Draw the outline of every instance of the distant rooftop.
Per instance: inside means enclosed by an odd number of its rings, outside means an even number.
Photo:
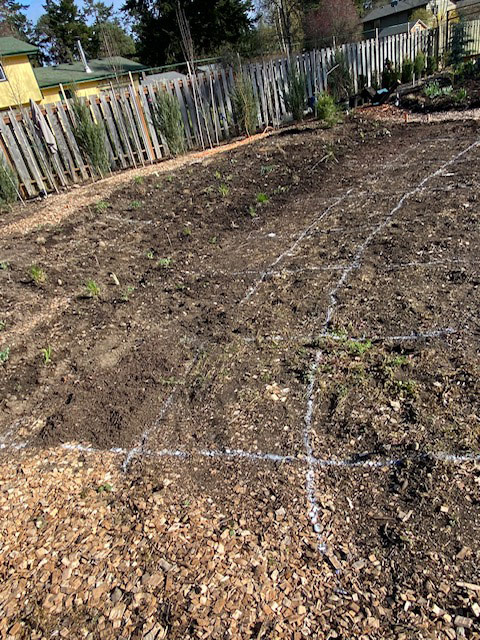
[[[5,57],[23,54],[31,55],[37,53],[38,47],[32,45],[28,43],[13,37],[9,36],[0,37],[0,57]]]
[[[141,64],[119,56],[88,60],[88,65],[91,69],[91,73],[86,72],[81,62],[67,63],[52,66],[33,68],[38,84],[42,88],[46,88],[62,84],[66,85],[87,82],[98,79],[114,78],[116,74],[125,75],[129,72],[136,73],[148,68]]]
[[[362,19],[362,22],[370,22],[394,14],[414,10],[418,8],[426,6],[430,0],[399,0],[394,6],[390,3],[372,10],[365,15]]]

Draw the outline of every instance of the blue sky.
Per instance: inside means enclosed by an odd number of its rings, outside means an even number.
[[[40,16],[43,12],[43,8],[44,0],[33,0],[29,1],[27,0],[23,3],[28,5],[27,14],[28,18],[35,23]],[[106,0],[106,4],[109,4],[113,2],[114,8],[119,9],[124,4],[124,0]],[[77,1],[77,5],[80,6],[82,3]]]

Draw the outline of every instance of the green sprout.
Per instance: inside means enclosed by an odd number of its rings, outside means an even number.
[[[226,197],[229,195],[230,189],[227,184],[222,184],[218,186],[218,190],[222,197]]]
[[[32,265],[28,271],[29,276],[30,274],[31,279],[35,285],[39,286],[47,282],[47,277],[45,271],[40,267],[36,265]]]
[[[10,347],[6,347],[2,350],[0,350],[0,363],[5,363],[8,361],[10,354]]]
[[[169,257],[165,258],[161,258],[157,261],[156,266],[162,268],[169,268],[171,265],[171,258]]]
[[[256,197],[257,203],[261,204],[268,203],[269,199],[269,197],[264,193],[258,193]]]
[[[101,213],[108,209],[110,206],[108,202],[104,201],[100,201],[96,203],[95,208],[95,209],[97,213]]]
[[[89,279],[86,283],[85,288],[86,286],[87,295],[90,297],[98,297],[100,294],[100,288],[97,284],[93,279]]]
[[[41,349],[41,352],[43,356],[44,365],[48,365],[51,361],[52,354],[52,350],[50,346],[46,346],[48,347]]]

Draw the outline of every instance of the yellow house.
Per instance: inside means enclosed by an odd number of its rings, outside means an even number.
[[[42,98],[42,94],[37,82],[29,57],[37,54],[38,48],[13,37],[0,37],[0,109],[27,104],[30,99],[39,102]]]
[[[32,67],[30,58],[38,53],[38,48],[13,37],[0,37],[0,110],[27,105],[31,99],[40,104],[45,104],[61,101],[65,95],[70,98],[73,86],[78,96],[99,95],[103,89],[108,89],[112,82],[115,86],[130,84],[130,72],[136,84],[141,71],[148,67],[119,56],[107,58],[89,60],[87,66],[82,62],[43,67]]]
[[[135,83],[141,71],[148,67],[119,56],[107,58],[88,60],[88,72],[81,61],[45,67],[34,68],[35,77],[43,95],[41,104],[57,102],[63,99],[62,86],[66,97],[70,97],[73,86],[77,95],[82,96],[99,95],[103,89],[108,89],[112,84],[129,85],[129,73],[131,73]]]

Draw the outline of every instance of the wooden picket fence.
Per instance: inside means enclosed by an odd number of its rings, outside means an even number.
[[[184,127],[187,150],[217,146],[238,133],[231,98],[235,82],[233,69],[216,69],[208,73],[199,73],[191,78],[146,85],[114,88],[87,99],[92,118],[104,126],[106,146],[112,171],[153,164],[167,157],[169,153],[165,140],[155,126],[154,107],[157,91],[168,91],[179,103]],[[289,67],[293,64],[305,77],[307,96],[313,96],[328,89],[328,73],[340,49],[350,69],[355,91],[364,85],[378,82],[387,59],[400,69],[405,58],[414,59],[419,50],[430,56],[443,52],[446,40],[441,32],[430,30],[409,35],[405,34],[344,45],[336,50],[328,48],[292,56],[289,60],[284,57],[244,65],[243,72],[251,81],[257,108],[257,129],[262,130],[268,126],[277,126],[291,118],[287,105]],[[43,114],[56,139],[58,152],[51,153],[33,127],[29,109],[9,110],[0,116],[0,157],[13,168],[18,177],[22,197],[28,198],[98,178],[76,141],[74,133],[74,120],[71,103],[67,100],[42,107]],[[480,53],[480,21],[471,21],[469,25],[469,36],[473,40],[472,53]]]

